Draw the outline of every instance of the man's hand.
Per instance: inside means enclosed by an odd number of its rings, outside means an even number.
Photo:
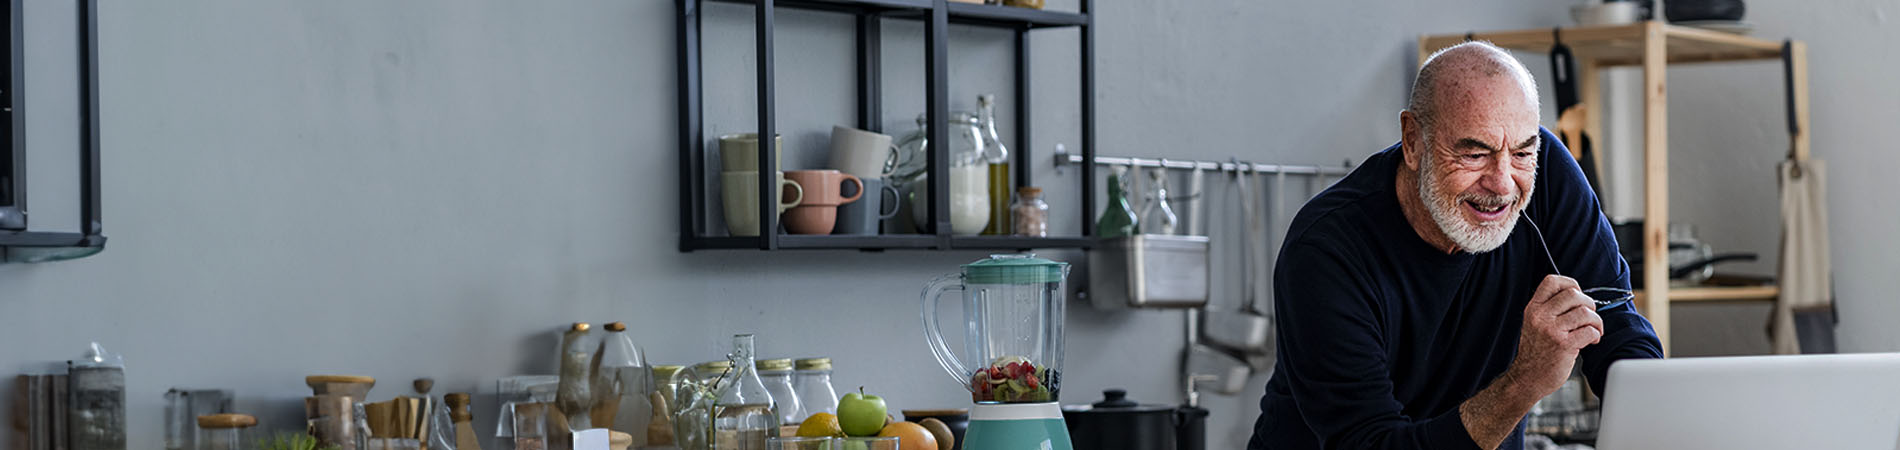
[[[1525,308],[1517,354],[1511,366],[1509,379],[1516,384],[1520,394],[1530,396],[1533,402],[1557,390],[1567,379],[1582,348],[1599,342],[1605,330],[1601,317],[1596,313],[1594,300],[1581,292],[1578,283],[1573,279],[1559,275],[1549,275],[1542,281]]]
[[[1583,294],[1575,280],[1557,275],[1549,275],[1542,281],[1525,308],[1517,353],[1511,365],[1503,375],[1459,407],[1467,432],[1481,448],[1493,449],[1498,447],[1535,402],[1560,388],[1567,378],[1582,348],[1598,342],[1603,334],[1603,322],[1596,312],[1594,300]]]

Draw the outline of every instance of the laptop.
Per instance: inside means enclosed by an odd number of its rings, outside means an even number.
[[[1659,360],[1626,360],[1615,363],[1609,372],[1597,448],[1605,450],[1663,449],[1874,449],[1881,450],[1900,449],[1900,353],[1687,358]]]

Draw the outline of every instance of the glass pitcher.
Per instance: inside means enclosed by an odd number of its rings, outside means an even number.
[[[1048,403],[1057,401],[1061,377],[1063,312],[1069,264],[1025,255],[993,255],[987,259],[963,265],[962,273],[943,276],[931,281],[922,294],[922,317],[926,338],[933,353],[950,376],[970,390],[976,403]],[[946,343],[939,326],[937,309],[939,296],[950,290],[962,290],[964,301],[965,356],[982,365],[968,366]]]

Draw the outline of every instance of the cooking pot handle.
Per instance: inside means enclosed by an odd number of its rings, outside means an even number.
[[[1753,253],[1725,253],[1694,261],[1672,268],[1670,275],[1672,279],[1684,278],[1695,272],[1707,267],[1718,263],[1734,261],[1755,261],[1759,257]]]
[[[971,385],[969,378],[972,374],[947,345],[941,334],[938,318],[938,299],[945,293],[952,290],[961,291],[966,290],[961,275],[952,274],[939,277],[928,283],[922,295],[922,305],[921,316],[924,327],[924,333],[931,351],[941,365],[952,378],[956,380],[957,384],[969,389]]]

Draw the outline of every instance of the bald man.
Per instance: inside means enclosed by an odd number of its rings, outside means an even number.
[[[1369,157],[1362,166],[1303,206],[1290,228],[1273,276],[1279,335],[1277,369],[1268,383],[1249,449],[1522,449],[1525,419],[1534,403],[1561,387],[1580,358],[1582,371],[1599,394],[1609,365],[1618,359],[1663,357],[1652,326],[1627,303],[1601,305],[1582,291],[1629,290],[1629,266],[1620,258],[1611,228],[1578,165],[1550,132],[1540,127],[1537,88],[1528,71],[1505,51],[1476,41],[1446,49],[1430,57],[1417,76],[1408,108],[1399,115],[1402,141]]]

